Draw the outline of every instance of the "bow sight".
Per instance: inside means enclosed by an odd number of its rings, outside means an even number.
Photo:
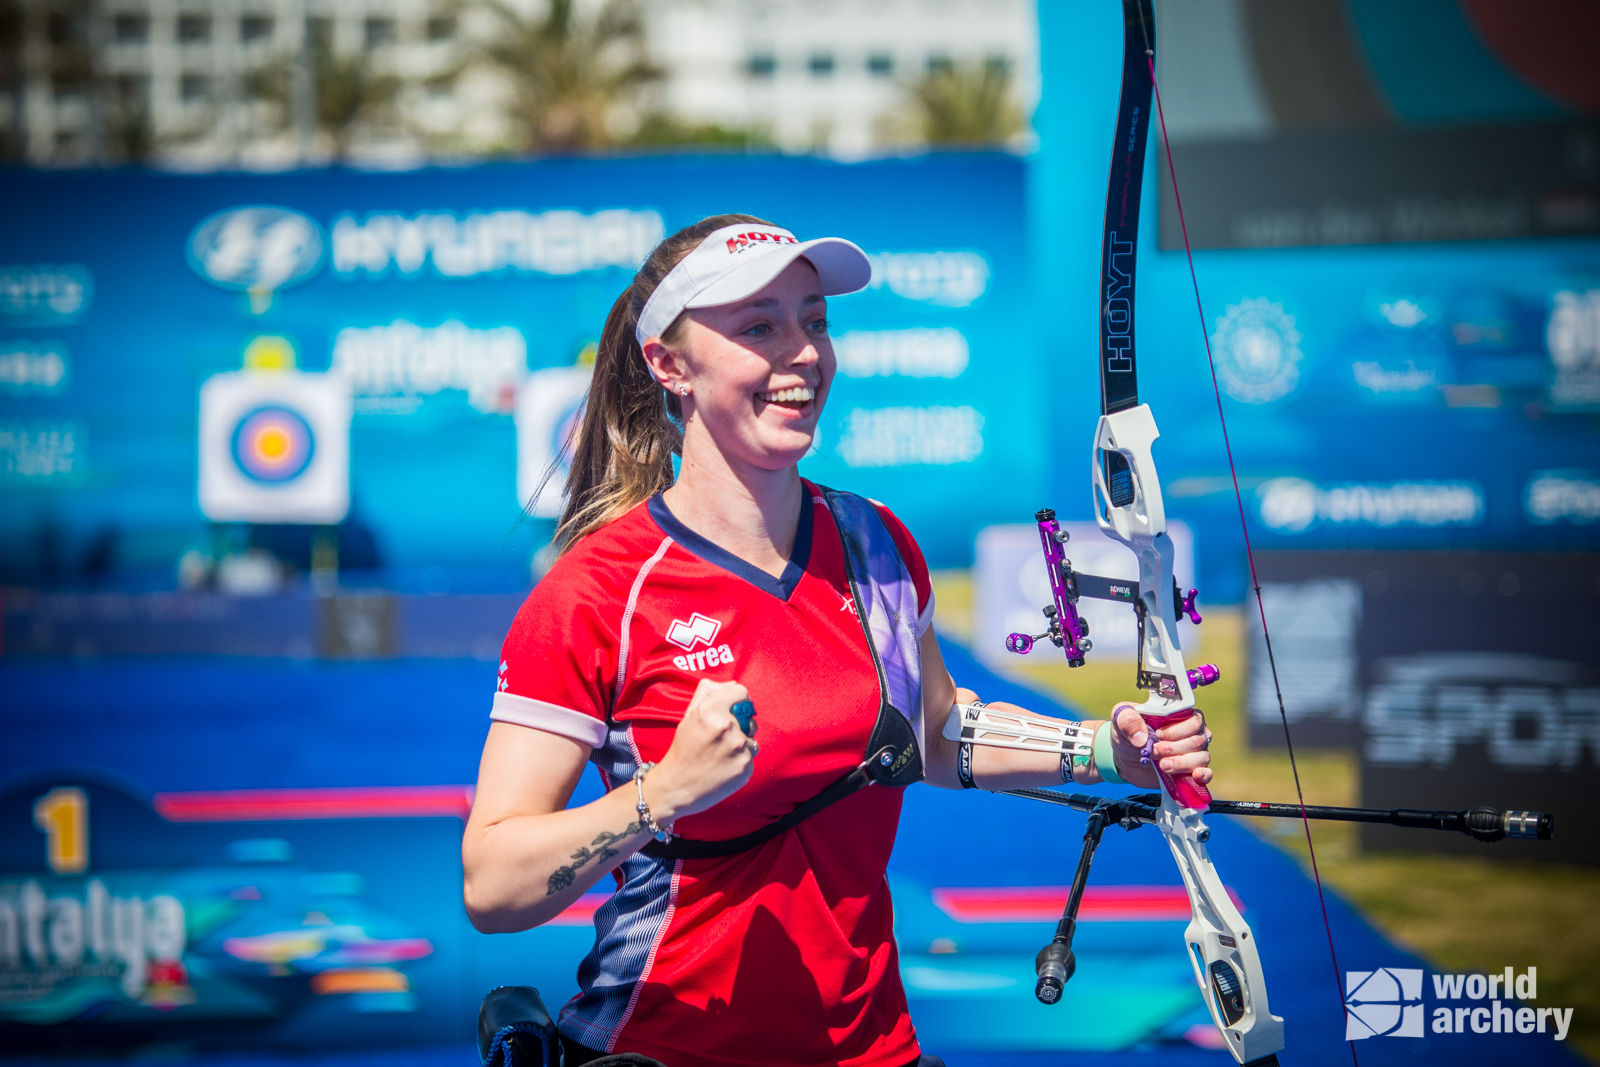
[[[1145,670],[1143,656],[1146,609],[1139,582],[1076,572],[1063,550],[1071,535],[1059,525],[1054,509],[1044,508],[1035,514],[1054,603],[1041,609],[1048,622],[1046,632],[1036,635],[1009,633],[1005,647],[1013,653],[1028,654],[1036,641],[1047,638],[1066,653],[1069,667],[1082,667],[1091,648],[1088,624],[1076,607],[1081,596],[1133,605],[1139,624],[1139,652],[1138,677],[1140,688],[1161,690],[1159,676]],[[1185,596],[1174,579],[1171,598],[1179,613],[1198,626],[1203,620],[1195,604],[1199,590],[1190,588]],[[1206,664],[1185,672],[1191,686],[1196,688],[1216,682],[1221,674],[1214,665]]]

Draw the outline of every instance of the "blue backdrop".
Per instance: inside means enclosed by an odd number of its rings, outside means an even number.
[[[573,364],[642,257],[662,234],[711,213],[740,210],[774,220],[802,235],[847,235],[876,257],[874,286],[829,307],[843,363],[809,475],[886,499],[910,520],[935,560],[965,559],[977,528],[1008,516],[1043,489],[1042,396],[1017,384],[1038,379],[1042,352],[1029,341],[1022,160],[983,153],[849,165],[781,158],[697,157],[551,161],[384,174],[332,170],[275,175],[182,176],[137,172],[0,175],[0,195],[29,209],[11,214],[0,246],[0,375],[0,548],[11,571],[36,571],[40,540],[54,540],[66,573],[100,530],[112,531],[119,566],[169,568],[204,531],[196,500],[197,387],[211,373],[239,369],[247,346],[262,335],[287,339],[303,371],[343,364],[357,388],[351,452],[354,516],[375,533],[380,559],[391,568],[497,568],[521,582],[540,524],[520,524],[509,390],[519,372]]]
[[[0,191],[20,205],[0,242],[0,564],[14,579],[69,578],[81,566],[170,583],[174,560],[206,535],[195,497],[198,386],[209,374],[237,368],[255,337],[285,337],[306,371],[341,365],[357,385],[352,444],[353,513],[399,586],[436,567],[429,590],[520,587],[547,524],[519,521],[510,391],[518,374],[573,364],[655,235],[712,212],[740,208],[809,234],[846,234],[877,257],[873,288],[832,305],[842,368],[808,475],[883,498],[906,518],[935,566],[967,563],[976,529],[1054,505],[1067,518],[1088,518],[1087,460],[1096,409],[1096,269],[1106,145],[1114,114],[1114,54],[1086,46],[1048,50],[1037,157],[956,154],[848,165],[777,157],[677,157],[551,161],[381,174],[340,171],[192,177],[138,172],[0,175]],[[1147,178],[1139,280],[1140,386],[1165,434],[1156,451],[1172,514],[1196,528],[1203,589],[1213,603],[1242,595],[1237,526],[1203,347],[1211,339],[1251,520],[1264,547],[1593,548],[1600,518],[1600,242],[1584,240],[1201,253],[1196,259],[1207,316],[1202,332],[1182,254],[1156,249],[1154,174]],[[282,207],[317,247],[271,248],[263,227],[230,240],[226,220],[260,204]]]
[[[1210,336],[1252,532],[1258,546],[1277,548],[1593,549],[1600,541],[1600,243],[1588,238],[1364,247],[1199,252],[1194,260],[1207,320],[1202,330],[1184,254],[1157,248],[1157,168],[1167,166],[1152,130],[1140,234],[1137,318],[1139,385],[1164,434],[1155,451],[1171,514],[1195,526],[1203,590],[1214,601],[1238,600],[1245,589],[1239,529],[1203,344]],[[1050,495],[1065,518],[1089,518],[1088,457],[1097,404],[1091,355],[1097,348],[1098,255],[1120,64],[1118,5],[1040,5],[1044,93],[1033,122],[1041,143],[1029,169],[1029,220],[1039,304],[1052,312],[1038,328],[1049,351],[1046,380],[1061,427]]]

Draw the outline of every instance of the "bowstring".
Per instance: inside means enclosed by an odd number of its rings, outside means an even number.
[[[1224,445],[1237,505],[1249,570],[1292,773],[1332,963],[1342,1014],[1345,1009],[1342,980],[1308,816],[1266,617],[1260,581],[1258,576],[1222,401],[1215,364],[1176,175],[1150,43],[1143,3],[1137,3],[1148,68],[1157,108],[1162,147],[1168,168],[1189,271],[1194,292]],[[1359,1067],[1354,1041],[1347,1039],[1353,1063]]]

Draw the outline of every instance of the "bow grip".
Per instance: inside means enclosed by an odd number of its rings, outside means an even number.
[[[1204,785],[1194,781],[1190,772],[1173,775],[1157,768],[1157,773],[1164,789],[1182,807],[1204,812],[1210,806],[1212,799],[1210,792]],[[1180,722],[1195,715],[1195,709],[1190,708],[1164,715],[1141,714],[1151,734],[1146,748],[1153,748],[1154,730]]]

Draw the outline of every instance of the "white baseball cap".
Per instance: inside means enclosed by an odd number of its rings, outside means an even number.
[[[764,287],[796,259],[803,256],[815,267],[825,296],[841,295],[861,290],[871,279],[871,265],[865,253],[852,242],[839,238],[823,238],[800,242],[790,231],[770,225],[739,223],[713,231],[663,278],[642,310],[635,334],[642,348],[646,340],[663,334],[685,309],[720,305],[743,299]]]

